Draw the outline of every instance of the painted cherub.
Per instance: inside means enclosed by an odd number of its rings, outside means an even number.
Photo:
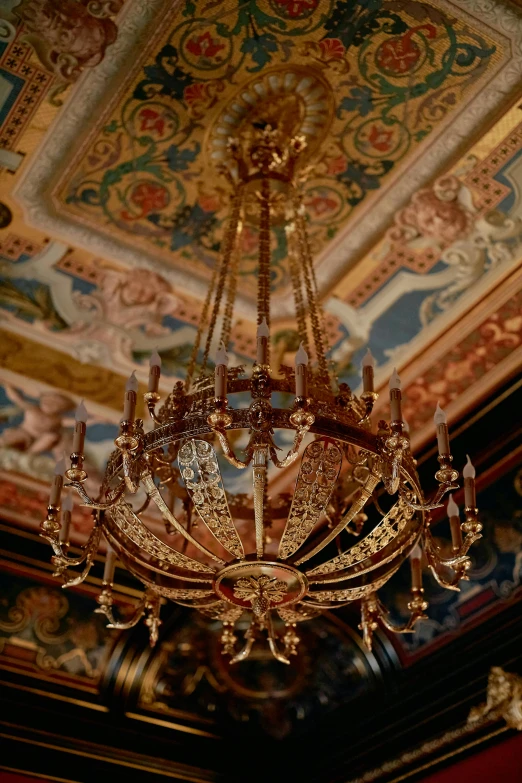
[[[35,403],[28,400],[17,390],[9,384],[4,384],[6,395],[11,402],[24,412],[22,422],[14,426],[6,428],[0,435],[0,446],[19,450],[31,454],[39,454],[50,452],[57,456],[64,450],[64,427],[73,422],[64,419],[64,414],[73,409],[75,404],[72,399],[57,392],[45,392],[41,394],[39,402]]]

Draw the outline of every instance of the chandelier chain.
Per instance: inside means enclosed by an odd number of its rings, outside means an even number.
[[[315,349],[320,375],[323,381],[328,384],[329,380],[326,357],[325,341],[318,304],[310,270],[312,266],[311,251],[304,217],[301,212],[302,197],[296,192],[294,200],[294,206],[296,215],[297,235],[300,256],[303,261],[303,274],[309,307],[310,317]]]
[[[242,245],[241,241],[242,235],[242,221],[239,220],[236,233],[234,247],[232,254],[231,259],[227,292],[221,335],[221,342],[226,346],[229,344],[232,330],[232,325],[234,308],[237,292],[238,272]]]
[[[261,181],[261,186],[259,195],[260,203],[259,259],[258,282],[258,296],[257,319],[258,324],[262,323],[263,319],[266,319],[267,326],[270,327],[270,263],[271,259],[270,244],[271,237],[270,202],[270,183],[268,178],[264,177]],[[270,346],[268,344],[268,361],[269,359],[269,350]]]
[[[221,263],[218,275],[214,303],[210,322],[207,335],[200,376],[204,375],[207,365],[215,328],[221,305],[231,259],[233,252],[236,239],[240,216],[242,201],[243,187],[238,186],[234,193],[232,201],[231,216],[225,233]]]
[[[211,281],[203,306],[201,314],[201,318],[198,327],[187,370],[187,374],[184,385],[185,392],[188,392],[192,383],[204,331],[208,321],[209,310],[213,292],[215,288],[216,281],[219,265],[216,264],[213,269]]]
[[[306,310],[303,295],[302,281],[298,262],[295,250],[295,231],[289,233],[289,250],[288,254],[289,266],[295,304],[297,326],[300,340],[308,354],[310,352],[306,314]]]

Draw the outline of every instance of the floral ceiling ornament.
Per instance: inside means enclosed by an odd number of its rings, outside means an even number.
[[[147,60],[135,65],[121,100],[111,102],[53,193],[61,214],[76,217],[101,235],[114,237],[154,256],[157,272],[161,263],[185,269],[188,260],[196,277],[209,280],[218,257],[226,220],[225,200],[201,198],[205,166],[225,156],[226,136],[241,135],[242,117],[254,111],[257,125],[276,125],[288,135],[305,135],[309,156],[321,145],[308,186],[318,207],[311,213],[310,230],[318,255],[354,215],[359,205],[394,179],[403,161],[413,155],[426,136],[439,133],[439,124],[451,110],[449,95],[462,102],[500,55],[490,38],[422,2],[391,7],[385,0],[371,4],[333,0],[269,4],[265,10],[252,3],[202,23],[203,2],[172,9]],[[288,247],[284,232],[275,224],[272,229],[274,283],[282,302],[292,283],[284,263]],[[254,299],[255,258],[239,281],[244,296]],[[209,140],[203,131],[202,118],[220,132]],[[403,119],[408,102],[408,122]]]

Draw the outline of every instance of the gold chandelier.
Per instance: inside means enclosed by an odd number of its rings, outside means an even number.
[[[464,470],[465,520],[461,525],[458,508],[450,496],[451,557],[444,557],[430,531],[429,511],[441,506],[444,495],[455,488],[459,472],[453,468],[445,414],[437,407],[435,422],[439,450],[438,489],[430,500],[423,496],[401,410],[400,380],[395,371],[390,382],[390,423],[381,420],[373,432],[370,416],[376,399],[371,353],[362,361],[363,390],[359,397],[330,370],[303,200],[305,138],[297,135],[283,143],[282,133],[268,126],[228,140],[226,162],[220,166],[230,185],[231,207],[220,258],[205,300],[185,383],[178,381],[159,410],[160,357],[152,355],[146,404],[154,427],[145,433],[142,420],[135,416],[138,384],[132,374],[125,391],[123,420],[96,500],[85,493],[84,449],[86,410],[78,409],[70,468],[57,465],[47,516],[40,529],[54,549],[53,563],[65,586],[79,584],[88,574],[103,533],[109,545],[98,611],[106,615],[112,628],[130,628],[144,615],[153,645],[158,637],[160,607],[166,598],[223,622],[222,649],[232,663],[247,658],[254,645],[266,640],[275,658],[286,664],[298,648],[297,623],[358,600],[361,604],[361,626],[368,648],[378,624],[398,633],[410,632],[426,610],[421,572],[422,545],[429,568],[440,585],[455,590],[471,565],[467,550],[481,536],[475,500],[474,470],[469,460]],[[241,232],[246,221],[258,230],[257,357],[250,373],[242,367],[229,368],[225,347],[230,341],[240,264]],[[271,230],[275,223],[285,224],[299,344],[294,367],[270,365]],[[402,626],[393,625],[376,593],[411,556],[410,619]],[[71,506],[69,499],[59,509],[64,475],[86,506],[93,510],[94,524],[88,541],[78,558],[67,553]],[[130,622],[119,622],[114,612],[112,589],[116,556],[144,586],[143,598]],[[152,533],[143,518],[148,506],[156,506],[168,530],[182,542],[177,548]],[[285,470],[300,458],[300,465],[291,496],[271,492],[272,473]],[[252,482],[249,497],[226,492],[227,476],[236,470],[250,472]],[[235,625],[244,616],[251,620],[242,643],[235,635]],[[209,355],[220,340],[213,373],[208,370]],[[281,454],[286,434],[292,441],[285,455]],[[241,452],[237,444],[240,435],[246,438]]]

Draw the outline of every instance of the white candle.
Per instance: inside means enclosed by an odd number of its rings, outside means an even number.
[[[86,429],[86,423],[88,416],[87,411],[82,400],[76,409],[75,418],[76,423],[74,432],[72,449],[74,453],[83,454]]]
[[[463,471],[465,499],[465,506],[468,508],[476,508],[476,498],[475,481],[476,471],[470,460],[469,455],[467,455],[467,461]]]
[[[125,387],[124,408],[123,419],[132,423],[135,417],[135,411],[137,399],[138,383],[135,375],[135,371],[133,371],[128,380]]]
[[[62,507],[61,527],[59,534],[59,539],[61,543],[69,543],[69,535],[73,505],[71,494],[68,492],[63,502]]]
[[[437,403],[437,407],[434,416],[434,421],[436,428],[439,455],[449,455],[450,453],[449,436],[447,424],[447,418],[439,403]]]
[[[148,392],[157,393],[158,389],[161,372],[161,358],[156,349],[152,354],[149,361],[149,367]]]
[[[309,359],[302,342],[301,342],[295,357],[295,369],[296,391],[296,397],[307,397],[307,367]]]
[[[103,584],[112,584],[114,579],[115,568],[116,558],[116,553],[112,548],[108,546],[107,548],[104,571],[103,578]]]
[[[422,551],[418,543],[416,545],[410,554],[411,576],[413,588],[418,589],[422,588],[422,569],[421,565]]]
[[[257,348],[256,361],[258,365],[266,365],[268,362],[268,348],[270,333],[265,317],[257,328]]]
[[[401,394],[401,381],[395,367],[389,382],[390,396],[391,422],[402,421],[401,402],[402,397]]]
[[[450,494],[447,506],[447,513],[449,518],[453,548],[455,552],[460,550],[462,543],[462,534],[459,515],[459,509],[453,498],[452,494]]]
[[[218,350],[216,354],[215,367],[215,397],[222,400],[226,398],[227,390],[227,377],[229,358],[223,343],[221,342]]]
[[[58,506],[60,501],[61,493],[63,485],[63,475],[65,471],[65,457],[62,457],[55,465],[53,481],[51,487],[50,499],[49,500],[49,505],[54,506]]]
[[[375,360],[369,348],[362,360],[362,368],[363,390],[365,392],[374,392],[374,374]]]

